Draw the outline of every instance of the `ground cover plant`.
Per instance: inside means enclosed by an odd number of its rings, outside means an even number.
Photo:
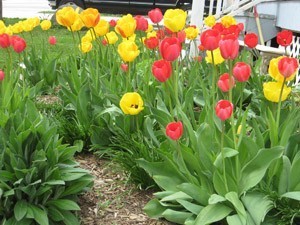
[[[159,9],[151,10],[148,15],[151,22],[141,16],[124,15],[119,20],[104,21],[96,9],[87,9],[80,12],[72,7],[65,7],[57,12],[56,19],[60,27],[51,28],[51,21],[33,18],[11,24],[0,23],[1,68],[0,75],[1,155],[0,196],[1,200],[0,211],[1,224],[15,224],[21,221],[26,224],[69,224],[77,220],[72,211],[79,210],[76,200],[78,194],[91,185],[91,176],[84,170],[78,168],[73,158],[75,152],[91,150],[101,157],[107,157],[121,165],[132,181],[141,188],[155,187],[157,191],[144,209],[150,218],[162,218],[178,224],[197,225],[214,224],[246,225],[267,224],[297,224],[300,220],[300,180],[298,174],[300,163],[300,144],[299,85],[294,84],[299,65],[298,60],[285,54],[271,59],[267,68],[255,47],[258,42],[257,35],[243,33],[243,24],[238,24],[233,17],[225,16],[217,23],[212,15],[205,19],[205,25],[201,30],[187,23],[187,13],[179,9],[166,11],[164,16]],[[291,44],[292,31],[282,31],[277,36],[277,43],[286,48]],[[242,38],[246,46],[239,46],[238,38]],[[65,54],[66,49],[72,49],[71,54]],[[49,95],[54,98],[55,102],[49,102]],[[200,46],[196,41],[200,34]],[[27,197],[32,192],[37,196]],[[65,211],[59,214],[58,209]]]

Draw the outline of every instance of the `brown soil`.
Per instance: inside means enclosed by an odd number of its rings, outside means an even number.
[[[134,185],[126,183],[128,180],[124,174],[118,167],[110,161],[99,159],[95,156],[91,154],[81,154],[76,157],[76,159],[80,164],[81,167],[89,170],[94,177],[94,185],[91,191],[81,196],[80,195],[79,204],[81,208],[80,215],[83,225],[171,225],[172,223],[150,219],[143,213],[142,209],[152,196],[152,192],[150,191],[140,190],[136,189]]]

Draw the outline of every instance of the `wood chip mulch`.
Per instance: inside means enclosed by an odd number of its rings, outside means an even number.
[[[82,168],[89,170],[94,177],[94,185],[91,191],[81,196],[80,195],[79,204],[81,208],[80,215],[82,225],[171,225],[174,224],[166,221],[160,221],[151,219],[144,214],[142,209],[152,196],[152,191],[139,190],[133,185],[127,183],[127,179],[124,173],[119,169],[117,165],[109,161],[98,158],[92,154],[81,154],[75,157]]]

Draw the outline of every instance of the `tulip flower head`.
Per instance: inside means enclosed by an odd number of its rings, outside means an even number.
[[[227,73],[225,73],[220,76],[217,84],[221,91],[223,92],[227,92],[232,88],[234,87],[235,83],[235,81],[233,77],[229,77],[231,76]]]
[[[140,95],[136,92],[127,92],[129,93],[125,93],[122,97],[119,104],[124,114],[135,115],[139,114],[144,108],[143,105],[143,101]]]
[[[168,124],[167,123],[166,130],[166,134],[170,139],[175,140],[179,140],[183,133],[183,125],[181,121],[177,121],[179,122],[172,122]]]
[[[157,8],[150,10],[148,13],[148,15],[150,19],[153,23],[157,23],[162,22],[160,21],[164,18],[163,17],[162,11],[158,8]]]
[[[5,76],[5,75],[4,71],[0,70],[0,81],[4,80]]]
[[[52,25],[50,20],[43,20],[40,24],[41,29],[44,30],[49,30],[51,28],[51,24]]]
[[[219,47],[219,43],[221,38],[220,34],[218,30],[210,29],[211,30],[207,30],[202,33],[200,38],[201,44],[204,48],[205,50],[209,50],[212,51],[218,48]]]
[[[5,48],[9,47],[11,43],[10,42],[10,36],[8,34],[4,33],[0,35],[0,46],[1,48]]]
[[[184,30],[186,35],[186,37],[188,40],[192,40],[196,39],[199,33],[199,29],[195,26],[190,26],[188,27]]]
[[[149,49],[154,49],[158,47],[159,43],[159,42],[158,38],[154,37],[149,37],[151,38],[146,38],[144,41],[145,46]]]
[[[299,65],[298,60],[296,58],[288,57],[284,57],[280,59],[278,63],[278,67],[279,71],[285,78],[289,78],[290,77],[294,74],[295,74],[298,69]]]
[[[87,28],[91,28],[96,26],[100,20],[100,14],[98,10],[94,8],[87,8],[80,13],[80,17],[84,24]]]
[[[239,50],[239,43],[237,37],[234,35],[227,35],[220,40],[219,45],[220,50],[221,54],[224,59],[229,59],[233,60],[234,59],[238,56]]]
[[[113,31],[110,32],[105,35],[105,40],[106,40],[108,44],[114,44],[118,41],[118,37],[116,33]]]
[[[284,77],[279,70],[279,61],[285,56],[279,56],[281,57],[274,58],[270,60],[268,71],[269,75],[275,80],[282,83],[284,79]],[[296,69],[295,73],[288,77],[286,77],[286,81],[290,81],[294,79],[296,75],[297,71]]]
[[[252,49],[253,48],[255,48],[257,46],[258,42],[258,36],[254,33],[248,33],[245,35],[244,42],[246,45],[247,46]]]
[[[121,70],[125,72],[128,72],[128,64],[122,63],[121,66]]]
[[[267,82],[263,84],[263,91],[265,98],[269,101],[277,103],[279,102],[280,94],[282,86],[282,83],[280,82]],[[281,101],[285,101],[291,92],[291,88],[286,86],[284,83],[281,99]]]
[[[26,47],[26,41],[22,38],[18,36],[14,35],[16,36],[12,36],[11,39],[11,44],[13,48],[16,53],[21,53]]]
[[[136,25],[136,30],[144,31],[148,30],[148,21],[144,16],[138,15],[133,18],[136,20],[137,27]]]
[[[122,42],[118,45],[118,52],[120,56],[124,62],[130,62],[134,61],[135,58],[139,55],[140,51],[139,52],[138,47],[135,43],[135,42],[128,40],[126,40]]]
[[[109,22],[109,24],[111,27],[115,27],[117,23],[117,21],[113,19],[112,18]]]
[[[212,15],[210,15],[204,19],[204,24],[209,27],[213,27],[216,23],[216,18]]]
[[[172,67],[170,62],[162,59],[162,60],[155,61],[152,66],[152,73],[154,76],[158,81],[163,82],[167,81],[171,75],[172,71]]]
[[[235,25],[236,23],[236,19],[235,21],[234,17],[227,15],[226,15],[222,17],[221,20],[222,25],[226,28],[230,27],[231,25]]]
[[[81,42],[80,46],[79,44],[79,49],[80,49],[82,53],[87,53],[91,51],[93,46],[91,42],[87,41],[83,42]]]
[[[292,42],[293,38],[293,34],[292,32],[287,30],[282,30],[284,31],[279,32],[276,37],[276,40],[278,44],[284,47],[285,47],[289,46]]]
[[[96,34],[96,35],[101,37],[105,35],[109,32],[109,23],[105,20],[103,19],[102,18],[94,28],[94,30]]]
[[[219,118],[223,121],[231,117],[231,115],[233,111],[233,105],[230,101],[226,100],[221,100],[216,104],[215,111],[215,112],[218,118]]]
[[[164,26],[171,31],[175,33],[180,31],[184,28],[186,24],[187,12],[186,12],[181,9],[169,9],[165,12],[164,17]]]
[[[207,63],[212,63],[210,64],[214,63],[214,65],[217,65],[223,63],[225,60],[222,56],[219,48],[216,49],[211,52],[212,51],[206,51],[206,55],[205,59]],[[213,62],[212,58],[212,54],[213,54],[214,62]]]
[[[54,36],[50,36],[48,40],[49,44],[52,45],[56,45],[57,41],[56,37]]]
[[[161,55],[163,59],[169,61],[173,61],[177,59],[180,55],[182,47],[177,37],[166,37],[161,43],[159,48]]]
[[[238,62],[234,65],[233,70],[233,75],[237,81],[242,82],[247,82],[251,74],[251,67],[247,64],[243,62]]]
[[[137,23],[136,25],[136,20],[133,18],[131,14],[126,14],[128,15],[125,15],[118,20],[116,25],[115,27],[115,31],[120,34],[123,38],[127,38],[133,35],[136,29]]]
[[[58,23],[59,24],[68,28],[72,28],[71,27],[74,23],[76,20],[78,16],[78,14],[74,9],[73,7],[68,6],[60,9],[56,12],[56,19]]]

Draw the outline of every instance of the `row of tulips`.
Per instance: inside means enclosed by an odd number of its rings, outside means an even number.
[[[272,219],[298,221],[299,215],[287,212],[288,205],[299,205],[299,179],[294,177],[299,164],[299,110],[291,97],[293,82],[299,67],[298,60],[286,55],[271,59],[268,71],[269,76],[260,73],[261,59],[253,56],[258,39],[255,33],[244,34],[244,24],[238,24],[232,16],[224,16],[218,23],[212,15],[204,19],[205,27],[200,29],[192,25],[186,25],[187,13],[180,9],[168,10],[164,14],[157,8],[148,12],[149,20],[142,16],[125,15],[118,20],[104,21],[97,10],[91,8],[81,11],[68,6],[57,12],[56,17],[58,23],[68,29],[73,36],[74,56],[60,63],[60,74],[56,83],[61,87],[60,97],[63,101],[64,107],[75,111],[75,121],[86,134],[94,148],[106,148],[113,145],[125,150],[122,154],[130,174],[139,165],[140,170],[144,169],[161,189],[147,205],[145,209],[149,216],[156,218],[163,217],[178,224],[208,224],[222,220],[232,225],[272,224]],[[13,27],[2,25],[2,30],[10,31],[0,35],[1,47],[7,49],[13,45]],[[285,47],[291,45],[292,35],[291,31],[283,31],[277,34],[277,43]],[[60,37],[49,37],[50,44],[55,46]],[[45,21],[40,23],[41,28],[47,30],[52,26]],[[191,58],[188,51],[192,47],[196,47],[196,56]],[[246,48],[240,49],[238,38],[243,38]],[[2,80],[6,79],[2,70]],[[134,151],[135,148],[146,151]]]

